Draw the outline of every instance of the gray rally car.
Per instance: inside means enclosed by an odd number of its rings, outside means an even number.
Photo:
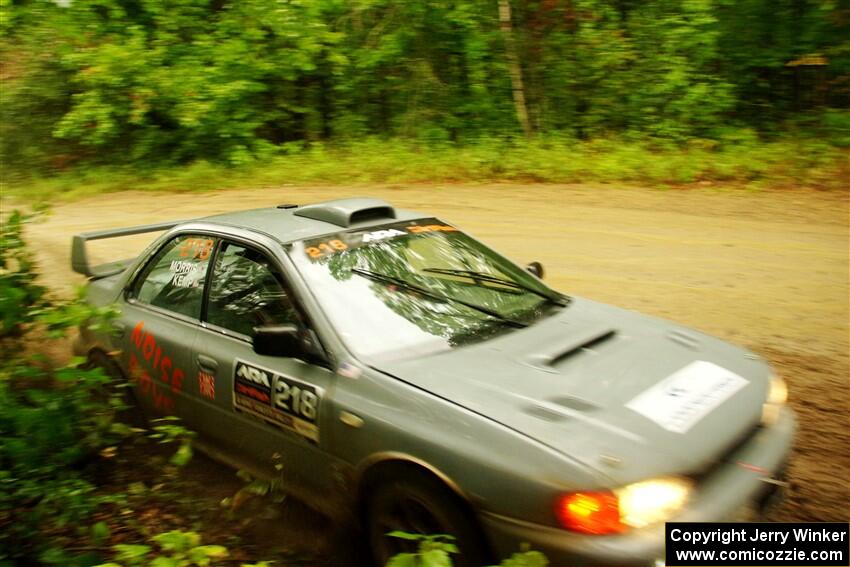
[[[95,305],[117,304],[121,313],[107,336],[82,329],[74,350],[132,380],[134,396],[146,414],[175,414],[199,434],[201,448],[232,465],[283,481],[285,488],[326,513],[360,520],[378,565],[404,548],[405,541],[385,535],[392,531],[455,535],[460,552],[454,563],[475,566],[517,550],[523,541],[544,552],[554,565],[654,565],[664,558],[664,522],[733,520],[744,507],[759,508],[783,483],[780,479],[795,427],[784,384],[757,355],[679,325],[556,292],[543,284],[541,265],[521,268],[447,222],[371,199],[346,199],[298,207],[287,205],[191,220],[77,235],[72,246],[73,269],[90,277],[87,299]],[[156,231],[166,231],[133,260],[92,267],[86,257],[86,241]]]

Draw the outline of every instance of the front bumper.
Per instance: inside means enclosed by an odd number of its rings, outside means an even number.
[[[740,510],[748,505],[763,503],[776,492],[777,484],[768,481],[782,474],[791,446],[796,425],[793,412],[786,407],[782,411],[778,420],[773,426],[761,428],[746,442],[726,457],[725,461],[700,482],[686,509],[673,520],[684,522],[734,521]],[[498,557],[506,557],[519,550],[523,543],[529,543],[533,549],[543,552],[553,566],[605,566],[652,565],[665,557],[665,533],[664,524],[638,529],[622,535],[604,536],[585,535],[484,512],[481,516],[483,526]]]

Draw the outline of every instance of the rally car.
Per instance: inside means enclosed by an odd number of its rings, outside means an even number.
[[[90,278],[87,300],[96,305],[117,304],[121,314],[107,334],[82,329],[74,350],[94,361],[114,366],[132,385],[138,405],[149,415],[175,414],[199,435],[199,446],[224,462],[282,482],[283,487],[325,513],[359,520],[377,565],[411,544],[388,533],[452,534],[459,549],[454,564],[476,566],[514,552],[525,542],[545,553],[553,565],[650,565],[664,559],[664,521],[711,521],[735,518],[746,507],[757,509],[778,488],[795,427],[783,382],[759,356],[682,326],[555,291],[543,283],[540,264],[522,268],[446,221],[359,197],[303,206],[285,205],[191,220],[77,235],[72,244],[72,268]],[[87,257],[87,241],[153,231],[165,231],[136,259],[92,267]]]

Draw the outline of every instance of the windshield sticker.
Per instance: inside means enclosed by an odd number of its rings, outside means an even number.
[[[236,410],[259,417],[272,424],[297,433],[315,442],[319,442],[318,416],[323,390],[290,377],[237,360],[234,373],[234,406]]]
[[[199,238],[187,238],[181,242],[179,249],[181,258],[189,258],[201,260],[206,260],[209,256],[214,244],[213,239]]]
[[[686,432],[699,421],[749,383],[745,378],[722,367],[707,361],[696,361],[677,371],[649,389],[640,394],[627,403],[626,407],[648,418],[667,430],[682,434]]]
[[[416,234],[430,232],[456,232],[459,230],[457,228],[447,225],[439,224],[433,224],[429,225],[416,225],[408,227],[408,231],[413,234]]]
[[[407,232],[395,229],[386,229],[384,230],[379,230],[366,233],[362,235],[361,242],[365,243],[406,235]]]
[[[304,252],[312,261],[324,258],[337,253],[367,245],[409,235],[443,232],[458,232],[458,229],[432,218],[414,221],[406,221],[383,226],[378,229],[371,229],[345,232],[319,238],[304,241]]]
[[[314,246],[308,246],[305,251],[310,258],[320,258],[330,253],[347,250],[349,247],[345,243],[338,239],[333,239],[326,241],[317,241]]]

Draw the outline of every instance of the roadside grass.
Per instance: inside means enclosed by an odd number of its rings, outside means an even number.
[[[371,139],[335,144],[283,144],[277,154],[235,167],[201,161],[181,166],[153,167],[145,171],[136,167],[92,167],[67,170],[48,177],[29,177],[7,173],[0,189],[6,196],[26,201],[64,200],[123,190],[186,192],[289,185],[430,183],[459,182],[622,183],[656,186],[723,183],[763,187],[810,187],[841,190],[850,178],[850,151],[813,138],[761,142],[754,136],[741,136],[722,142],[698,139],[684,144],[616,139],[601,139],[580,142],[549,137],[527,141],[484,141],[471,145],[422,146],[408,141]]]

